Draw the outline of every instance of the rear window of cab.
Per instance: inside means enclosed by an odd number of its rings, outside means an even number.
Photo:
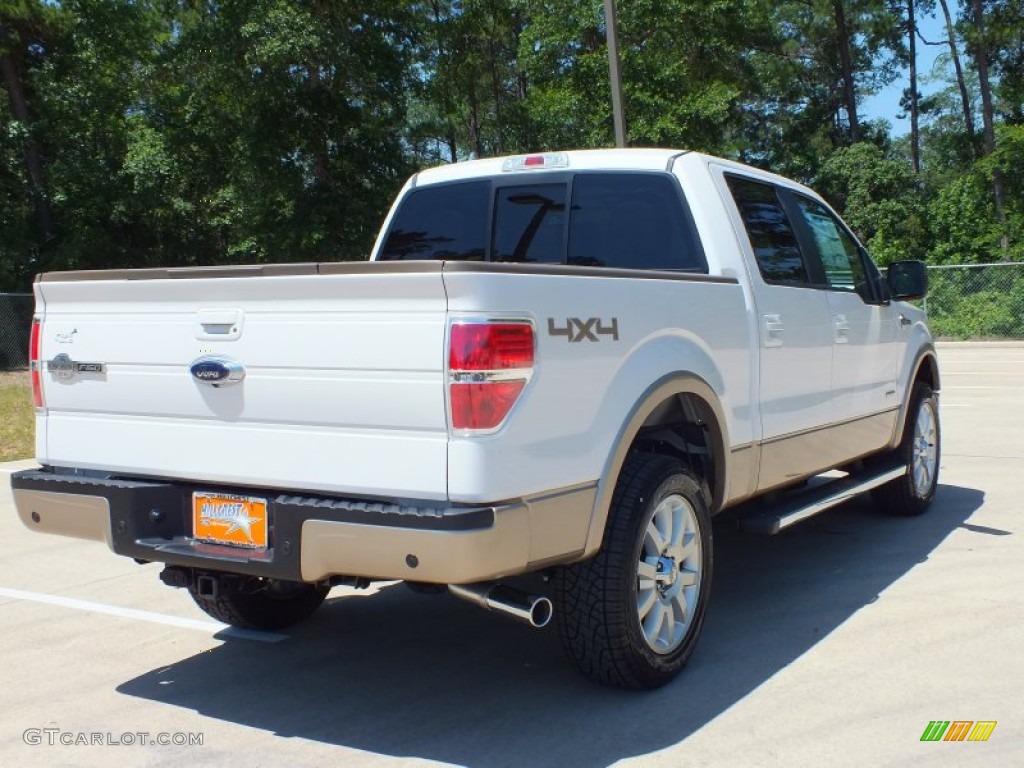
[[[385,237],[378,260],[469,260],[514,263],[542,263],[632,269],[707,272],[707,264],[691,214],[676,180],[665,172],[581,172],[540,177],[525,174],[497,179],[473,180],[420,187],[409,192],[401,202]]]

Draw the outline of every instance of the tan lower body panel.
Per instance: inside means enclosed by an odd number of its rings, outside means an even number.
[[[760,455],[760,446],[750,445],[734,447],[730,452],[729,469],[729,487],[726,499],[726,505],[749,497],[756,492],[757,465]]]
[[[575,488],[528,498],[521,502],[497,508],[494,526],[486,529],[463,531],[440,531],[315,520],[308,520],[302,525],[301,574],[304,581],[317,581],[333,575],[359,576],[378,579],[397,579],[444,584],[472,583],[524,572],[540,565],[574,560],[584,548],[596,494],[596,482]]]
[[[90,540],[103,541],[112,547],[109,504],[104,497],[21,489],[15,489],[12,493],[19,518],[25,526],[34,531]]]
[[[892,409],[877,414],[805,432],[772,439],[762,443],[758,493],[795,482],[885,448],[889,443],[899,409]]]

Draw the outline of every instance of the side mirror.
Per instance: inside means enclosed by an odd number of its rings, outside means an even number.
[[[925,262],[914,260],[906,260],[893,263],[887,269],[887,281],[893,300],[912,300],[924,298],[927,293],[928,280]]]

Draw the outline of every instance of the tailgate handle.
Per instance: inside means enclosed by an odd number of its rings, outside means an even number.
[[[239,309],[205,309],[197,311],[195,326],[195,337],[199,340],[218,340],[223,341],[236,340],[241,337],[243,321],[243,312]]]

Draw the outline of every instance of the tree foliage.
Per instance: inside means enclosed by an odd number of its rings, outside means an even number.
[[[846,212],[846,221],[862,241],[871,243],[873,256],[882,265],[901,259],[926,257],[929,243],[927,216],[912,168],[905,162],[887,157],[877,145],[861,142],[834,152],[824,164],[818,189]]]
[[[26,288],[35,272],[48,269],[365,258],[390,200],[408,174],[421,166],[531,150],[610,146],[613,142],[603,0],[384,0],[370,4],[344,0],[0,0],[0,290]],[[635,0],[617,3],[625,108],[630,144],[697,149],[759,165],[820,187],[883,263],[908,256],[946,263],[1024,258],[1024,4],[1017,0],[981,0],[938,4],[950,9],[950,49],[963,63],[963,77],[910,100],[920,124],[912,141],[891,136],[887,124],[866,122],[860,108],[863,97],[901,77],[900,67],[908,61],[911,8],[917,20],[940,10],[931,0]]]

